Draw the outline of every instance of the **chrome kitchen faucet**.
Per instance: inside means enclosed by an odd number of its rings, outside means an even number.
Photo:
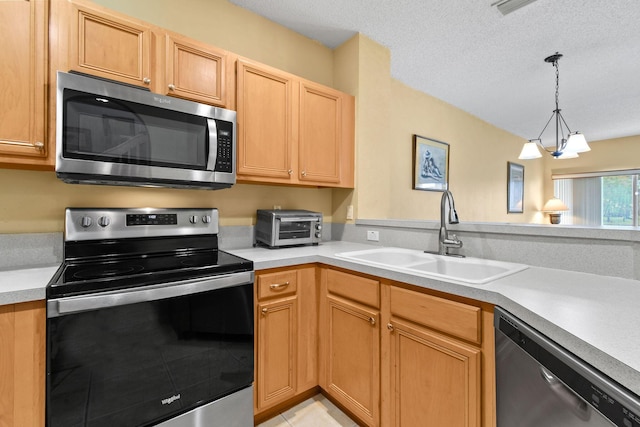
[[[440,215],[439,245],[438,252],[439,255],[462,256],[462,255],[448,253],[449,248],[461,248],[464,244],[459,240],[455,234],[449,235],[446,225],[445,217],[446,205],[448,200],[449,216],[448,220],[449,224],[459,224],[459,219],[455,207],[454,199],[452,194],[449,190],[445,190],[441,198]]]

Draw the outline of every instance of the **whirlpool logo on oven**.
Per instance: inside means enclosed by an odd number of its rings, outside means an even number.
[[[162,405],[169,405],[178,400],[182,397],[181,396],[179,393],[168,398],[162,399],[161,401]]]

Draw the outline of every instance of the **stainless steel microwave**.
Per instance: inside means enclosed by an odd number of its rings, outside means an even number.
[[[199,103],[153,93],[146,89],[79,74],[57,72],[56,158],[56,175],[64,182],[77,183],[210,189],[228,188],[236,182],[236,112]]]
[[[261,244],[273,248],[286,246],[311,244],[316,245],[321,241],[322,236],[323,218],[322,213],[303,210],[257,210],[257,219],[255,229],[256,244]]]

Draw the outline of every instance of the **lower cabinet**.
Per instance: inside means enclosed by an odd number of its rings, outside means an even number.
[[[314,390],[319,384],[321,391],[363,425],[371,427],[412,427],[435,426],[460,427],[495,427],[495,394],[493,305],[332,267],[311,266],[263,271],[257,274],[256,414],[265,414],[297,402],[305,391]]]
[[[45,344],[46,314],[44,300],[24,303],[0,305],[0,427],[43,427],[45,422]]]
[[[382,287],[385,301],[383,319],[385,325],[382,340],[388,351],[384,351],[381,362],[386,375],[381,383],[387,397],[383,401],[384,425],[398,427],[444,426],[451,427],[494,427],[494,360],[492,316],[492,306],[451,296],[439,296],[409,289],[407,285],[393,283]]]
[[[390,324],[391,343],[389,352],[391,425],[399,427],[446,426],[480,426],[480,391],[481,353],[479,349],[435,333],[426,328],[414,326],[399,320]]]
[[[296,383],[295,373],[297,345],[296,338],[298,304],[296,295],[270,302],[258,304],[258,311],[260,318],[258,322],[258,353],[257,360],[263,362],[258,365],[264,367],[257,370],[257,403],[260,408],[267,407],[285,400],[294,396],[296,392]]]
[[[328,395],[332,397],[369,426],[378,426],[380,417],[380,340],[379,281],[330,269],[323,269],[321,275],[320,348],[320,385]]]
[[[318,323],[316,265],[291,268],[275,269],[258,271],[256,275],[255,348],[255,390],[254,409],[257,417],[280,404],[318,386],[317,369],[317,327]]]

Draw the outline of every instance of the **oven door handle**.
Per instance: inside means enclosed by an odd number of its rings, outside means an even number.
[[[293,222],[319,222],[320,219],[317,217],[278,217],[277,219],[282,222],[286,223]]]
[[[140,288],[129,289],[90,295],[69,297],[51,300],[47,301],[47,317],[49,318],[105,308],[143,302],[147,302],[225,288],[246,284],[252,284],[254,280],[254,271],[249,271],[211,277],[168,283]]]

